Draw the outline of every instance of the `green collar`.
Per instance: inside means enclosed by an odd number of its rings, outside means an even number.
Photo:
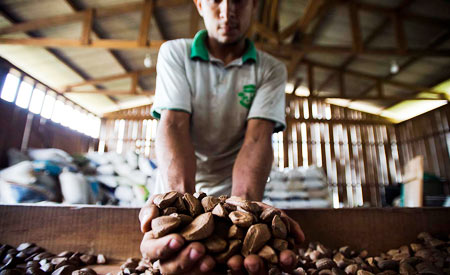
[[[207,38],[207,30],[201,30],[194,37],[191,49],[191,53],[190,57],[191,59],[198,58],[202,59],[204,61],[209,61],[209,54],[205,42],[206,37]],[[253,42],[248,39],[246,39],[247,50],[242,57],[243,64],[249,60],[257,61],[257,54],[256,49]]]

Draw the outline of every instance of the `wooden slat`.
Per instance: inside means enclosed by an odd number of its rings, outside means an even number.
[[[149,37],[150,23],[151,18],[152,16],[154,5],[154,1],[152,0],[144,0],[143,10],[142,10],[140,27],[139,32],[138,44],[141,46],[147,46]]]
[[[405,54],[407,50],[407,42],[405,36],[403,21],[400,16],[402,16],[398,13],[396,13],[392,15],[392,20],[394,24],[395,35],[397,48],[398,48],[398,52],[401,54]]]
[[[87,45],[90,43],[90,39],[91,33],[94,17],[94,13],[95,13],[94,9],[88,9],[85,13],[84,19],[83,22],[83,28],[81,38],[81,44],[83,45]]]
[[[349,7],[349,14],[351,26],[353,46],[353,50],[356,52],[361,52],[363,49],[363,44],[361,34],[361,30],[360,26],[358,10],[357,11],[356,3],[351,1],[348,5]]]

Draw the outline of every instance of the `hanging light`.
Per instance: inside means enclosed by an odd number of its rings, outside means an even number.
[[[398,73],[399,69],[399,66],[396,60],[392,60],[391,62],[390,69],[391,74],[394,74]]]
[[[150,68],[152,66],[152,62],[151,55],[148,53],[147,53],[144,60],[144,65],[146,68]]]

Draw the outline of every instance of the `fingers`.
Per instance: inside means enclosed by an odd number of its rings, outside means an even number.
[[[264,263],[262,259],[258,256],[254,254],[251,254],[244,259],[244,265],[249,274],[254,275],[260,275],[267,274],[267,272],[265,269]]]
[[[142,256],[146,259],[153,260],[162,259],[160,260],[166,259],[171,256],[176,254],[181,248],[184,244],[184,239],[178,234],[172,234],[162,237],[158,239],[153,239],[151,232],[146,232],[140,246]]]
[[[295,268],[296,264],[296,256],[294,252],[290,250],[285,250],[280,253],[280,257],[279,258],[281,266],[283,270],[284,271],[290,273]]]
[[[305,236],[300,226],[296,221],[289,217],[285,214],[288,219],[290,223],[291,230],[291,234],[293,234],[296,242],[298,244],[302,243],[305,239]]]
[[[230,270],[232,275],[243,275],[245,274],[243,270],[244,266],[244,260],[243,256],[239,255],[234,255],[227,261],[227,265]]]
[[[197,242],[191,243],[179,253],[175,257],[171,257],[171,258],[165,261],[161,261],[161,272],[164,274],[176,274],[185,273],[192,269],[196,265],[198,265],[199,260],[202,259],[205,253],[205,248],[201,243]],[[205,266],[209,267],[210,261],[207,257],[205,260],[207,262],[200,262],[199,268],[202,268],[201,266],[203,263],[203,268],[206,268]]]
[[[155,196],[156,195],[152,195],[147,201],[145,206],[141,208],[139,215],[140,224],[141,226],[141,230],[143,233],[147,232],[151,230],[151,220],[159,216],[159,210],[157,206],[153,204],[153,200]]]

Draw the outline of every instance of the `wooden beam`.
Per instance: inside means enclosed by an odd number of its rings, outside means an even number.
[[[389,20],[385,19],[381,24],[377,26],[374,30],[365,40],[363,44],[363,47],[367,45],[373,41],[378,35],[382,33],[382,32],[389,24]],[[322,90],[330,84],[337,75],[337,73],[332,73],[318,88],[318,92],[322,91]],[[341,70],[345,70],[357,57],[359,55],[355,54],[353,54],[347,59],[346,59],[340,67]]]
[[[32,46],[50,47],[57,48],[71,47],[82,48],[94,48],[117,49],[127,50],[144,49],[159,49],[160,47],[165,41],[154,40],[149,43],[149,45],[143,46],[138,45],[137,41],[133,40],[104,39],[100,39],[93,41],[86,45],[82,44],[80,40],[74,39],[45,38],[6,38],[0,37],[0,44],[2,44]]]
[[[396,13],[391,16],[394,25],[395,35],[397,47],[399,54],[403,54],[406,53],[407,49],[407,42],[405,37],[403,21],[400,17],[400,13]]]
[[[450,24],[450,20],[446,18],[442,18],[425,16],[415,13],[409,12],[401,12],[399,15],[402,20],[414,21],[420,23],[431,24],[443,27],[448,27]],[[397,12],[396,8],[392,8],[390,7],[373,4],[365,2],[356,2],[355,0],[351,0],[357,4],[357,8],[364,11],[374,13],[381,13],[387,16],[392,16]]]
[[[428,44],[427,48],[431,49],[439,46],[444,43],[450,39],[450,32],[449,30],[445,30],[439,34]],[[411,58],[399,67],[399,72],[404,70],[422,58],[423,56],[418,55]],[[401,100],[399,100],[383,108],[382,110],[385,110],[390,108],[401,102]],[[391,74],[386,75],[383,79],[390,79],[395,75]],[[370,90],[366,90],[362,93],[362,95],[366,94],[370,92]],[[417,91],[417,94],[421,93],[421,91]]]
[[[377,87],[377,93],[379,98],[383,98],[384,96],[384,91],[382,83],[379,79],[376,83]]]
[[[130,90],[88,90],[84,91],[75,91],[65,92],[62,94],[94,94],[111,95],[115,96],[116,95],[136,95],[136,93],[134,91]],[[144,90],[145,91],[140,91],[138,95],[154,95],[154,91]]]
[[[190,23],[190,37],[192,37],[193,38],[197,32],[199,28],[200,16],[199,14],[195,3],[194,2],[191,6]]]
[[[289,58],[292,54],[304,52],[309,53],[313,52],[316,53],[339,54],[371,55],[376,56],[405,56],[420,55],[432,57],[450,57],[450,49],[433,49],[435,50],[416,48],[410,49],[405,53],[399,53],[397,48],[386,47],[370,48],[365,48],[360,52],[355,52],[352,47],[323,45],[309,45],[305,44],[301,45],[291,45],[287,44],[279,45],[275,45],[268,43],[260,43],[258,42],[254,44],[260,49],[271,53],[276,56],[287,57]]]
[[[60,15],[49,18],[38,19],[24,22],[20,23],[15,23],[11,25],[6,27],[0,28],[0,35],[8,34],[12,33],[21,32],[25,32],[44,28],[73,22],[81,20],[85,17],[85,12],[79,12],[79,13]]]
[[[103,77],[87,80],[82,82],[73,84],[66,86],[65,91],[70,91],[70,89],[77,87],[96,84],[102,83],[110,81],[115,80],[126,78],[133,77],[133,75],[137,75],[138,77],[142,75],[148,75],[156,73],[156,67],[146,69],[128,72],[126,73]]]
[[[35,30],[53,26],[60,25],[83,20],[85,17],[85,11],[83,10],[74,13],[54,16],[40,19],[31,20],[15,24],[11,26],[0,28],[0,35],[18,32],[23,32]],[[123,14],[143,10],[144,6],[144,2],[136,2],[134,3],[128,3],[120,4],[108,7],[104,7],[94,8],[97,19],[98,18],[120,15]],[[156,2],[156,7],[160,8],[177,6],[191,2],[187,0],[160,0]]]
[[[297,20],[283,30],[280,34],[280,40],[282,41],[292,35],[297,31],[304,33],[307,29],[309,25],[314,19],[316,16],[318,12],[320,7],[324,4],[324,0],[309,0],[305,9],[302,16]]]
[[[339,95],[316,95],[305,97],[301,96],[297,96],[294,94],[286,94],[286,97],[291,96],[293,96],[299,98],[318,99],[322,100],[327,99],[331,99],[335,98],[338,99],[361,100],[428,100],[449,100],[445,98],[445,95],[432,97],[419,97],[415,95],[397,96],[389,96],[385,95],[381,97],[377,95],[378,96],[356,95],[349,95],[347,94],[343,96]]]
[[[341,70],[339,73],[338,71],[339,88],[339,93],[341,97],[345,97],[346,93],[346,89],[344,73]]]
[[[363,45],[362,41],[360,24],[358,11],[354,2],[349,2],[348,6],[349,8],[349,14],[351,26],[352,35],[353,47],[353,51],[357,52],[358,53],[362,51],[363,49]]]
[[[85,11],[85,15],[83,23],[83,28],[81,38],[81,44],[83,45],[87,45],[89,44],[91,40],[90,38],[92,26],[93,26],[94,14],[95,13],[94,9],[87,9],[89,10]]]
[[[419,92],[427,92],[437,94],[445,93],[442,91],[436,91],[429,87],[425,87],[413,84],[405,83],[403,82],[384,79],[383,78],[352,70],[341,70],[340,68],[325,64],[306,60],[301,61],[306,64],[311,64],[317,67],[329,70],[336,71],[336,72],[350,75],[371,80],[375,82],[379,81],[384,84],[387,84],[403,88],[409,90]]]
[[[139,32],[138,44],[141,46],[147,46],[149,37],[150,24],[151,18],[153,12],[154,2],[153,0],[144,0],[144,4],[141,16],[141,22]]]
[[[308,63],[307,66],[307,71],[308,83],[308,87],[310,94],[310,95],[314,95],[315,92],[314,91],[315,87],[314,84],[314,66],[310,63]],[[310,105],[309,108],[311,107]]]
[[[291,59],[287,68],[288,76],[288,81],[290,81],[294,78],[297,71],[298,66],[301,60],[304,56],[304,54],[296,54],[292,56],[292,59]]]
[[[137,94],[138,90],[137,89],[138,84],[139,74],[135,72],[135,73],[132,74],[131,79],[132,79],[131,84],[131,91],[133,94]]]
[[[391,125],[394,123],[390,121],[386,119],[387,120],[362,120],[364,119],[359,120],[355,119],[356,120],[348,119],[331,119],[329,120],[325,119],[321,119],[307,118],[309,119],[300,118],[286,117],[286,121],[289,123],[301,123],[305,122],[312,123],[319,123],[334,124],[355,125]]]
[[[66,66],[73,72],[81,78],[85,80],[89,78],[85,72],[76,66],[66,58],[58,52],[52,49],[45,49],[49,54],[53,56],[60,62]],[[0,14],[9,22],[13,24],[19,24],[22,22],[2,6],[0,4]],[[27,35],[35,39],[40,37],[40,34],[33,32],[28,31],[30,32],[26,32]],[[97,88],[97,89],[102,87],[95,86],[92,88]],[[52,90],[57,91],[56,89],[52,88],[51,87]],[[116,102],[115,101],[111,99],[114,104]],[[72,101],[70,100],[66,98],[66,100]]]
[[[254,30],[255,31],[264,38],[265,38],[274,43],[278,43],[279,40],[278,33],[275,32],[269,29],[262,24],[257,22],[253,22],[253,26]]]

